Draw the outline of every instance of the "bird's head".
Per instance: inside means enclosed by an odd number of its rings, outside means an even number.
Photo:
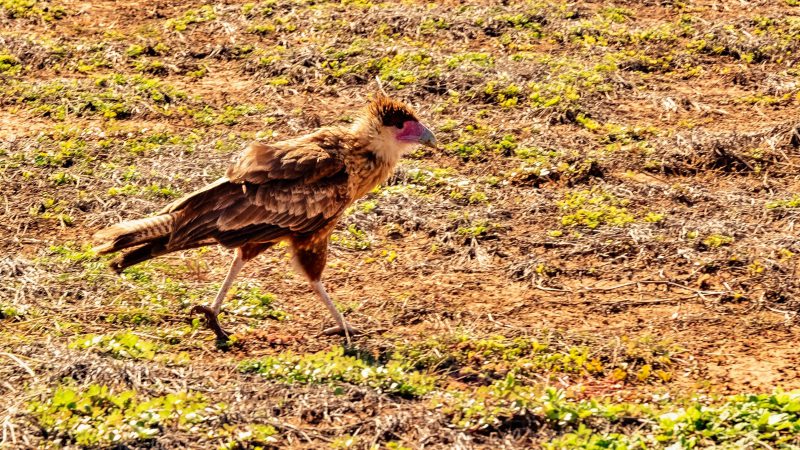
[[[394,100],[382,94],[378,94],[367,107],[361,118],[355,122],[354,127],[358,132],[366,134],[368,144],[376,154],[389,161],[395,161],[401,156],[416,145],[421,145],[436,148],[436,139],[433,133],[420,122],[412,108],[402,102]]]

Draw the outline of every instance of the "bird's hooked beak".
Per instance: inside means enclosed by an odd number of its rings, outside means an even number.
[[[432,131],[417,121],[407,121],[398,135],[397,138],[402,141],[418,143],[425,146],[433,148],[437,148],[437,141]]]
[[[433,148],[437,148],[437,141],[435,136],[431,130],[423,126],[424,131],[423,131],[421,137],[420,135],[419,143],[427,147]]]

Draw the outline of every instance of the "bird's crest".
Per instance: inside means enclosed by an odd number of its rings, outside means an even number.
[[[413,109],[401,102],[392,99],[382,93],[378,93],[370,104],[368,109],[371,116],[384,126],[394,126],[401,129],[406,121],[416,121],[418,120]]]

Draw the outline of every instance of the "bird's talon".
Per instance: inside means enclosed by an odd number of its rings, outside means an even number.
[[[205,316],[206,326],[214,332],[218,340],[223,341],[228,341],[230,338],[230,334],[223,330],[219,322],[217,313],[207,306],[201,305],[196,305],[191,309],[191,314],[202,314]]]
[[[348,334],[351,336],[363,334],[360,330],[352,327],[348,325],[346,327],[347,331],[345,334],[345,329],[337,325],[338,326],[331,327],[326,329],[321,333],[324,335],[340,335],[344,336]]]

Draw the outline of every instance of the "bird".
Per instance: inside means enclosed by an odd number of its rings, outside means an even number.
[[[168,204],[153,216],[120,222],[93,234],[94,250],[99,255],[123,251],[110,262],[110,267],[118,273],[131,266],[172,252],[213,245],[233,250],[234,258],[212,305],[194,305],[190,314],[204,314],[207,327],[221,340],[228,341],[231,335],[221,327],[218,316],[227,294],[244,264],[279,242],[288,242],[296,268],[304,275],[313,291],[328,309],[337,325],[323,330],[324,335],[344,335],[349,343],[350,336],[360,332],[348,324],[329,296],[321,280],[327,259],[330,236],[348,207],[387,179],[393,172],[402,156],[420,145],[437,149],[437,142],[433,132],[420,122],[414,108],[379,91],[356,115],[350,124],[322,127],[308,134],[275,143],[251,142],[228,166],[225,176]]]

